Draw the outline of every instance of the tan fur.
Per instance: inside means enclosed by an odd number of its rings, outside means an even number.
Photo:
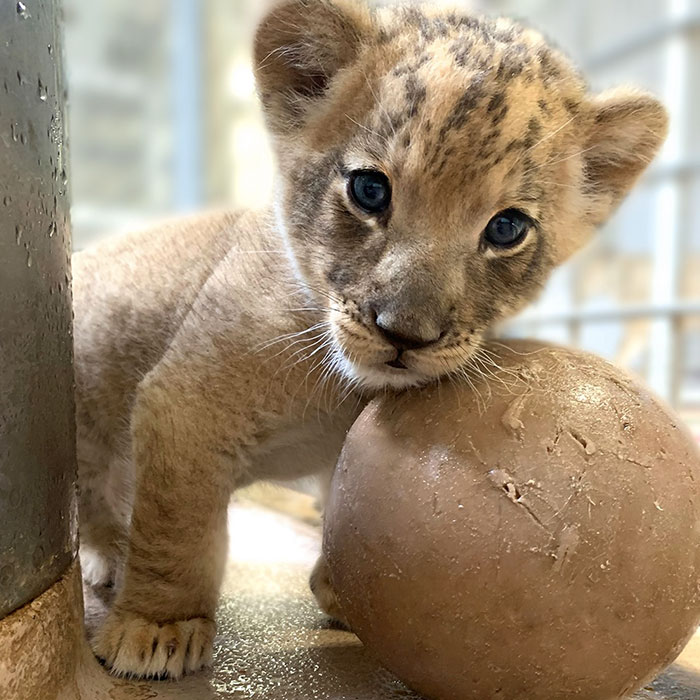
[[[429,8],[372,11],[348,0],[285,0],[264,18],[256,38],[255,63],[260,93],[281,169],[275,209],[258,213],[209,215],[135,234],[74,256],[75,330],[80,477],[81,552],[87,576],[95,585],[117,578],[117,602],[95,641],[96,652],[116,674],[179,676],[210,659],[216,601],[226,555],[226,509],[232,490],[257,479],[294,477],[332,468],[348,427],[372,391],[422,384],[446,375],[466,380],[488,358],[478,352],[480,340],[493,324],[518,310],[539,291],[552,268],[578,249],[615,208],[659,148],[666,130],[666,113],[656,100],[640,92],[620,91],[592,97],[571,65],[536,33],[503,20],[489,21]],[[392,208],[377,217],[362,213],[348,195],[348,172],[369,168],[382,170],[392,182]],[[485,244],[482,233],[491,216],[509,207],[520,209],[538,223],[514,249],[496,249]],[[399,355],[374,324],[380,309],[406,337],[434,339],[428,346],[400,352],[405,370],[386,366]],[[317,597],[327,611],[339,615],[322,561],[312,577]]]

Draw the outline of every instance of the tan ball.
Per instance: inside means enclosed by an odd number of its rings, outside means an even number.
[[[449,383],[373,400],[351,429],[336,471],[326,517],[324,545],[333,585],[352,628],[381,662],[412,688],[433,700],[604,700],[622,698],[654,677],[681,651],[700,619],[700,453],[679,420],[641,385],[599,357],[528,341],[488,347],[497,367],[491,365],[486,378],[471,377],[478,391]]]

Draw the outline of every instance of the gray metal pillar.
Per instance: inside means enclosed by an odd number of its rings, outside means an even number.
[[[70,243],[61,55],[57,0],[3,0],[0,4],[0,618],[38,596],[62,576],[73,559],[75,547],[75,457],[70,280]]]

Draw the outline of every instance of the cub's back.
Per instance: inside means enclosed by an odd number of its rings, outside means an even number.
[[[124,423],[137,383],[159,361],[206,280],[245,228],[244,222],[251,216],[229,213],[216,213],[166,223],[158,227],[112,239],[73,256],[74,334],[78,422],[93,428],[108,445],[116,423]]]

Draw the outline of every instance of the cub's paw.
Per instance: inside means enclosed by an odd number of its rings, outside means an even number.
[[[83,581],[94,588],[107,587],[113,586],[116,578],[116,564],[109,557],[102,553],[97,549],[81,543],[79,554]]]
[[[160,624],[149,621],[139,616],[117,610],[110,613],[101,629],[97,632],[93,644],[93,651],[115,675],[140,678],[179,679],[183,674],[196,671],[211,663],[213,641],[215,630],[214,622],[205,618],[199,618]]]
[[[310,577],[309,584],[312,592],[321,610],[331,617],[335,622],[349,630],[350,628],[338,602],[337,597],[331,583],[329,573],[325,559],[322,557],[318,559]]]

